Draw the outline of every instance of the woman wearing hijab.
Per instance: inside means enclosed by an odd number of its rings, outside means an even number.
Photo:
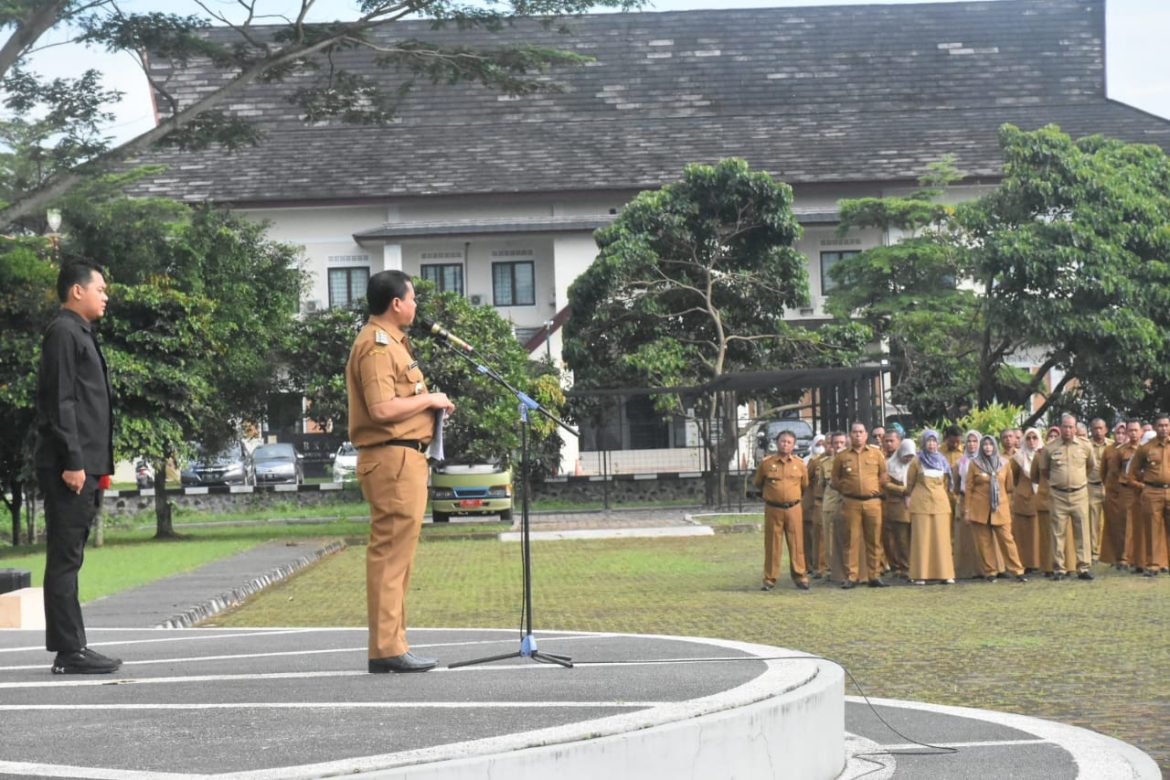
[[[963,519],[961,506],[956,513],[953,536],[955,563],[955,576],[960,579],[968,579],[982,576],[982,568],[978,555],[975,538],[971,528]],[[963,500],[964,481],[972,463],[977,455],[982,434],[974,429],[966,433],[963,454],[955,465],[955,483],[960,506]]]
[[[1038,428],[1028,428],[1024,434],[1021,448],[1010,458],[1011,480],[1013,487],[1010,504],[1013,536],[1016,542],[1021,562],[1026,571],[1043,570],[1043,551],[1047,550],[1045,530],[1048,526],[1042,526],[1037,514],[1038,508],[1037,485],[1030,480],[1031,466],[1036,453],[1043,447]]]
[[[905,499],[908,469],[915,458],[917,447],[912,439],[903,439],[897,450],[887,460],[889,480],[886,485],[883,501],[883,544],[887,561],[896,576],[905,579],[909,570],[909,560],[911,541],[911,527]]]
[[[964,478],[964,521],[973,529],[984,581],[995,582],[998,571],[996,552],[997,548],[1017,581],[1027,582],[1011,531],[1010,498],[1011,486],[1009,465],[1000,455],[998,444],[993,436],[984,436],[980,441],[978,455],[971,461]]]
[[[907,470],[905,491],[911,526],[909,576],[914,585],[925,585],[926,581],[933,580],[953,584],[955,576],[952,543],[950,488],[950,470],[946,458],[939,452],[940,442],[938,432],[928,429],[923,433],[921,450]]]

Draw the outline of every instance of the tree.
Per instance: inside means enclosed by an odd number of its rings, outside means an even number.
[[[196,442],[213,451],[240,435],[243,422],[262,419],[270,395],[279,389],[280,373],[277,357],[292,334],[302,282],[298,249],[264,239],[264,227],[229,213],[162,200],[116,198],[112,200],[91,199],[88,186],[66,200],[64,214],[71,232],[61,251],[93,257],[105,265],[112,281],[109,314],[102,323],[115,398],[115,449],[120,458],[149,457],[156,465],[156,519],[160,538],[174,535],[166,495],[166,463],[186,454],[188,443]]]
[[[0,342],[0,428],[5,432],[0,438],[0,495],[12,519],[12,545],[19,544],[21,511],[28,487],[36,483],[31,465],[35,415],[35,392],[42,333],[57,306],[54,290],[56,269],[46,254],[48,247],[43,239],[1,237],[0,242],[0,331],[4,334]]]
[[[5,106],[19,116],[15,127],[0,129],[0,135],[16,153],[2,160],[0,225],[9,226],[38,214],[84,180],[157,143],[190,150],[216,144],[228,149],[261,142],[258,128],[222,107],[254,81],[289,81],[298,85],[291,98],[307,122],[334,115],[359,124],[391,121],[399,103],[418,81],[441,83],[475,82],[514,96],[559,88],[543,76],[551,66],[581,64],[589,59],[575,53],[532,45],[490,46],[455,45],[417,39],[381,44],[373,33],[410,16],[431,19],[434,29],[498,31],[518,16],[536,16],[551,26],[560,15],[578,14],[596,8],[636,9],[642,0],[509,0],[504,10],[452,0],[357,0],[353,20],[311,25],[306,20],[315,0],[290,0],[274,11],[257,0],[239,0],[236,18],[205,0],[191,0],[199,13],[126,13],[115,0],[13,0],[0,5],[0,27],[10,32],[0,49],[0,78],[6,94]],[[156,127],[116,147],[99,132],[108,103],[118,95],[98,89],[98,76],[92,69],[74,79],[42,80],[22,65],[49,29],[70,29],[76,41],[136,55],[156,95],[160,118]],[[195,59],[209,59],[221,70],[223,80],[187,103],[145,65],[148,56],[154,63],[168,62],[178,71]],[[390,87],[344,68],[337,58],[343,51],[363,49],[372,53],[380,67],[400,75]],[[205,34],[210,24],[223,25],[229,34]],[[30,120],[42,108],[47,113],[43,120]]]
[[[812,332],[785,322],[784,311],[808,303],[806,259],[793,246],[801,231],[791,209],[792,189],[763,172],[751,171],[745,161],[731,158],[714,165],[689,164],[679,182],[637,195],[610,226],[598,231],[599,257],[570,287],[569,298],[574,312],[566,327],[564,354],[578,388],[614,386],[657,388],[702,385],[729,372],[836,362],[854,355],[860,330],[851,324]],[[723,394],[704,396],[697,407],[708,422],[701,427],[711,463],[716,465],[718,501],[726,499],[725,468],[736,447],[737,435],[717,435],[720,430],[737,432],[736,399]],[[682,406],[679,399],[661,395],[660,410]]]
[[[412,350],[424,369],[430,389],[449,394],[458,407],[444,426],[444,447],[448,460],[460,463],[489,462],[512,466],[520,447],[518,405],[514,396],[478,371],[474,365],[452,353],[435,340],[417,333],[412,339]],[[289,390],[302,393],[309,401],[308,417],[323,427],[345,431],[348,411],[344,370],[353,338],[366,320],[363,312],[340,307],[304,316],[283,359],[288,368]],[[451,292],[437,293],[432,283],[415,279],[419,301],[418,317],[441,322],[456,333],[475,334],[473,342],[487,364],[559,417],[564,400],[558,371],[549,362],[531,362],[509,325],[493,308],[474,306],[461,296]],[[553,424],[540,415],[531,416],[530,459],[534,466],[533,475],[557,473],[561,442]]]
[[[910,197],[842,202],[843,227],[899,228],[907,234],[898,244],[870,249],[837,265],[832,272],[840,287],[831,296],[831,308],[838,317],[859,316],[889,341],[905,387],[895,388],[895,397],[911,402],[924,417],[956,416],[958,402],[1028,404],[1036,392],[1047,396],[1026,422],[1030,425],[1051,411],[1138,408],[1159,387],[1165,387],[1170,370],[1163,355],[1170,336],[1170,267],[1164,262],[1170,251],[1170,159],[1160,148],[1092,136],[1075,142],[1053,125],[1030,133],[1006,124],[1000,132],[1005,178],[989,195],[950,208],[933,202],[939,191],[926,190]],[[1008,361],[1025,352],[1044,355],[1035,373],[1013,368]],[[1043,383],[1053,368],[1062,376],[1053,389]]]

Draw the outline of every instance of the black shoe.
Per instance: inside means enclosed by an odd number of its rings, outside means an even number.
[[[770,591],[774,588],[774,584],[764,582],[761,587],[761,591]]]
[[[1052,581],[1061,581],[1067,579],[1069,575],[1067,572],[1055,572],[1052,577]]]
[[[851,580],[846,580],[840,585],[841,589],[852,589],[856,587],[857,583]]]
[[[1152,578],[1157,576],[1157,571],[1151,570],[1147,570],[1142,572],[1142,576],[1148,577]]]
[[[810,584],[806,581],[800,581],[794,584],[797,589],[807,591],[810,589]]]
[[[387,673],[391,672],[398,673],[425,672],[434,668],[438,664],[436,659],[417,657],[410,652],[392,657],[376,659],[369,659],[368,666],[369,673]]]
[[[1085,580],[1094,580],[1094,575],[1090,571],[1084,570],[1077,574],[1078,579]]]
[[[1022,583],[1027,583],[1029,580],[1029,578],[1023,574],[1014,575],[1015,582]]]
[[[868,581],[868,586],[872,588],[881,588],[888,587],[886,583],[885,583],[879,579],[872,579]]]
[[[994,583],[997,581],[997,577],[994,575],[987,575],[982,578],[984,582],[990,583]]]
[[[121,659],[107,657],[88,648],[82,648],[81,650],[70,653],[58,653],[51,668],[52,674],[107,674],[118,670],[122,663]]]
[[[819,572],[815,572],[811,575],[813,580],[818,580],[824,578],[824,577],[823,573]]]

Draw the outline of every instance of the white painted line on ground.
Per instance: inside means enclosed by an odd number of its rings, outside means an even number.
[[[232,634],[201,635],[191,634],[180,636],[152,639],[119,640],[96,643],[88,645],[93,648],[101,648],[125,645],[132,645],[217,639],[262,637],[266,638],[274,635],[312,632],[316,630],[311,628],[303,629],[286,629],[278,631],[265,631],[261,633],[256,631],[236,629],[229,629],[240,633]],[[44,645],[37,645],[14,648],[0,648],[0,653],[35,651],[50,652],[44,650]],[[166,629],[171,630],[186,631],[186,629]],[[139,629],[144,631],[149,629]]]
[[[1035,738],[1037,739],[1009,739],[957,742],[933,742],[926,746],[914,743],[892,744],[880,744],[881,751],[892,752],[911,750],[915,751],[928,750],[933,747],[958,749],[965,748],[1013,746],[1035,744],[1057,744],[1045,739]]]
[[[9,774],[36,777],[90,778],[96,780],[190,780],[194,778],[210,778],[214,775],[178,774],[72,766],[4,761],[0,760],[0,774]]]
[[[1044,719],[1009,713],[963,707],[870,697],[869,701],[872,705],[936,713],[1001,725],[1031,734],[1046,742],[1054,743],[1071,754],[1078,768],[1078,777],[1086,777],[1095,780],[1134,780],[1138,778],[1154,780],[1162,777],[1161,771],[1150,756],[1134,746],[1117,739],[1083,728]],[[864,703],[866,699],[848,695],[845,700],[850,703]]]
[[[675,526],[673,527],[588,529],[556,531],[530,531],[530,539],[534,541],[599,539],[633,538],[714,536],[714,529],[708,526]],[[521,540],[521,534],[517,532],[505,532],[498,535],[501,542],[517,542]]]
[[[495,701],[477,702],[391,701],[357,702],[251,702],[104,704],[81,704],[71,703],[56,705],[37,704],[21,705],[0,705],[0,712],[73,711],[131,711],[172,710],[183,711],[255,709],[285,710],[296,709],[434,709],[442,710],[493,709],[640,709],[659,707],[677,703],[668,701],[534,701],[502,702]]]

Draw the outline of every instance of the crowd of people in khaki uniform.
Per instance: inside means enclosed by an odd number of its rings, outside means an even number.
[[[1036,571],[1053,580],[1093,580],[1092,565],[1100,562],[1152,578],[1170,569],[1170,418],[1160,414],[1152,424],[1133,419],[1115,425],[1112,438],[1104,420],[1094,419],[1088,427],[1069,414],[1043,436],[1037,428],[1003,430],[998,437],[951,427],[942,434],[926,429],[916,441],[906,438],[900,426],[867,430],[863,423],[814,439],[812,451],[803,459],[794,453],[796,437],[786,430],[778,433],[776,454],[761,461],[752,479],[765,501],[765,555],[762,590],[773,590],[778,580],[783,545],[787,545],[791,579],[797,588],[808,591],[810,579],[840,583],[840,588],[885,587],[887,574],[915,585],[975,578],[991,583],[1006,576],[1023,583]]]

